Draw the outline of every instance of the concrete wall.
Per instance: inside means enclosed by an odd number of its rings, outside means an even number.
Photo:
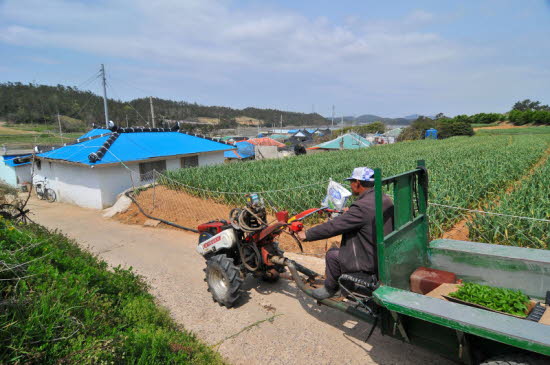
[[[19,184],[23,184],[25,182],[31,182],[31,164],[28,164],[24,165],[15,167],[15,170]]]
[[[255,147],[254,145],[255,151],[255,158],[256,160],[267,159],[274,159],[279,157],[278,150],[277,146],[260,146],[256,145]]]
[[[220,164],[224,163],[224,152],[222,151],[214,151],[216,152],[211,152],[199,154],[199,166],[212,165]]]
[[[4,162],[4,156],[0,156],[0,180],[1,180],[9,185],[13,186],[17,186],[17,178],[15,170],[15,168],[8,165]]]
[[[99,209],[103,208],[100,186],[100,180],[96,170],[89,167],[52,162],[45,161],[41,161],[41,166],[39,170],[36,166],[33,182],[41,181],[45,181],[46,186],[54,190],[57,197],[57,201],[73,204],[88,208]]]

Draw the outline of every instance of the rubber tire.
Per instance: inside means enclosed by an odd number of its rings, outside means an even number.
[[[208,285],[208,291],[212,294],[213,300],[228,308],[232,308],[238,299],[239,299],[241,291],[240,290],[243,280],[240,276],[240,270],[234,265],[234,261],[225,254],[219,254],[208,259],[206,263],[207,267],[204,269],[205,273],[205,280]],[[208,280],[209,274],[211,270],[216,270],[220,272],[224,279],[227,289],[223,296],[221,295],[214,290]]]
[[[513,354],[501,355],[486,360],[479,365],[541,365],[548,364],[548,359],[544,359],[537,356],[537,357],[526,354],[518,353]]]
[[[45,194],[45,196],[48,202],[52,203],[53,202],[56,200],[56,194],[54,190],[50,189],[46,189]]]

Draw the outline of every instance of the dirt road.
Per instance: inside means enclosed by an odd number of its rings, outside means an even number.
[[[46,227],[58,229],[76,240],[84,247],[97,254],[111,265],[132,266],[151,286],[151,291],[158,299],[159,303],[169,309],[174,319],[207,343],[214,346],[230,363],[237,364],[334,364],[448,364],[446,360],[414,347],[380,335],[377,330],[367,345],[363,341],[371,325],[358,322],[343,313],[327,308],[317,306],[313,300],[297,291],[295,287],[284,280],[276,284],[268,284],[249,277],[245,283],[248,293],[237,308],[225,309],[213,302],[203,279],[204,261],[195,253],[196,235],[167,229],[159,229],[128,225],[102,218],[99,212],[69,205],[32,200],[28,206],[34,214],[32,218]],[[324,262],[314,257],[292,256],[297,260],[318,270],[322,268]]]

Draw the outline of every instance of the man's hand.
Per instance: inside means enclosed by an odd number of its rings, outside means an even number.
[[[306,232],[304,230],[297,232],[297,238],[301,241],[306,240]]]

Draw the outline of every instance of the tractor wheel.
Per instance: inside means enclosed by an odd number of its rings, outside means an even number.
[[[230,309],[240,297],[240,288],[244,280],[241,278],[239,269],[235,266],[232,258],[228,258],[225,254],[218,254],[207,260],[205,272],[206,276],[205,280],[208,285],[208,290],[212,295],[214,300],[220,304]]]
[[[514,353],[515,354],[500,355],[486,360],[479,365],[539,365],[548,364],[548,359],[544,359],[526,354]]]

